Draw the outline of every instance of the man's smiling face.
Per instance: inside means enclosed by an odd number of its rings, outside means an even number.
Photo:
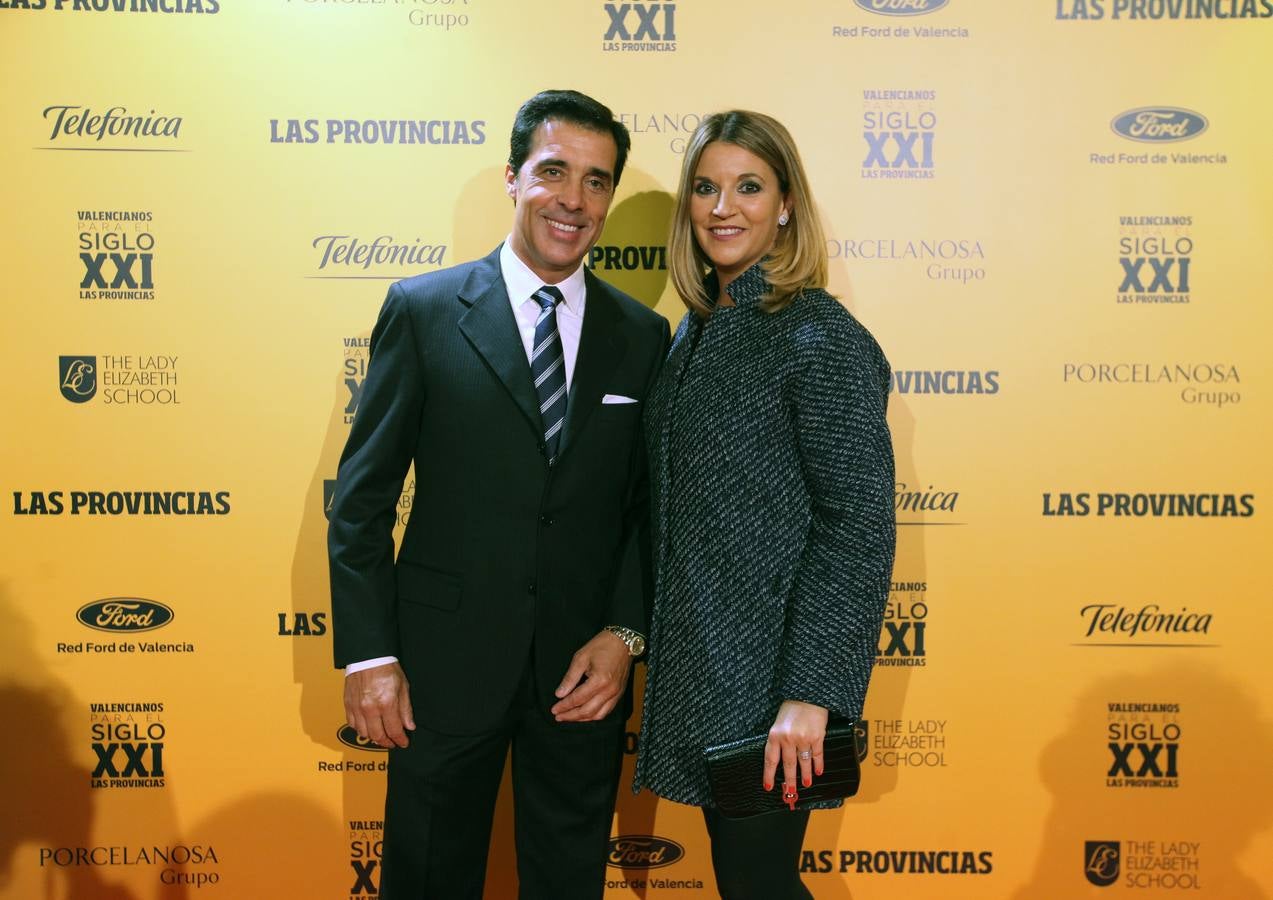
[[[617,148],[613,136],[561,121],[548,119],[535,130],[531,150],[519,171],[506,166],[506,189],[516,206],[510,246],[520,259],[546,283],[555,284],[572,274],[600,236],[613,195]]]

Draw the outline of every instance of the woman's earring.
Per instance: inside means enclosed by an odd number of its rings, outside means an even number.
[[[785,226],[789,220],[788,214],[784,211],[780,216],[777,223],[781,226]]]

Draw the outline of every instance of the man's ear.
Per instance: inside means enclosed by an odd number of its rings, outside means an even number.
[[[517,171],[513,168],[511,164],[506,164],[505,170],[506,192],[516,206],[517,182]]]

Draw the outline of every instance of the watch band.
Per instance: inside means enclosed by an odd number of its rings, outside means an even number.
[[[638,632],[625,626],[611,625],[606,625],[605,630],[615,635],[627,646],[631,657],[639,657],[645,652],[645,637]]]

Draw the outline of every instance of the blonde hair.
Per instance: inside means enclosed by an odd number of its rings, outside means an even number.
[[[765,312],[776,312],[788,306],[805,288],[824,288],[828,277],[825,237],[813,204],[808,179],[794,141],[785,127],[770,116],[744,109],[712,114],[703,120],[692,135],[685,152],[668,245],[670,278],[686,306],[704,318],[711,313],[716,300],[705,291],[702,279],[712,264],[695,239],[689,212],[695,173],[706,145],[718,141],[737,145],[765,161],[778,177],[780,190],[788,197],[792,208],[789,223],[779,229],[775,244],[762,265],[769,288],[760,305]]]

